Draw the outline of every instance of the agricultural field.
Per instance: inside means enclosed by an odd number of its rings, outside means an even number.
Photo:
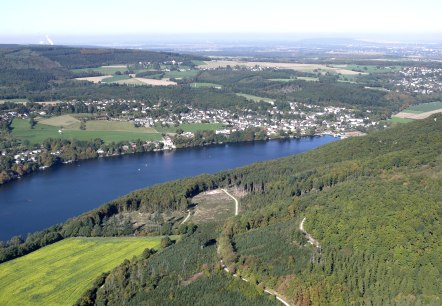
[[[315,82],[319,81],[319,78],[315,77],[295,77],[297,78],[284,79],[286,78],[272,79],[268,79],[269,81],[278,82],[289,82],[297,80],[302,80],[310,82]]]
[[[426,103],[415,105],[412,106],[393,116],[392,116],[391,120],[407,119],[411,119],[415,120],[424,119],[436,113],[442,113],[442,102],[429,102],[431,103]]]
[[[218,189],[205,192],[200,194],[192,198],[192,203],[195,207],[192,212],[190,219],[190,221],[197,224],[202,223],[212,222],[223,221],[235,214],[235,202],[224,192],[220,189]]]
[[[130,76],[128,75],[115,75],[102,79],[103,84],[104,83],[111,83],[118,82],[118,81],[130,79]]]
[[[75,78],[75,80],[83,81],[87,81],[95,83],[97,83],[101,82],[105,79],[113,78],[112,77],[112,75],[103,75],[103,76],[85,77]]]
[[[27,99],[0,99],[0,104],[3,104],[9,102],[16,103],[25,104],[30,101]]]
[[[167,79],[158,79],[140,78],[134,78],[137,80],[141,82],[145,85],[160,86],[170,86],[177,85],[177,83],[173,81],[171,81]]]
[[[86,130],[75,129],[71,129],[63,128],[63,132],[59,134],[60,126],[55,126],[39,123],[37,123],[33,129],[31,129],[28,120],[18,119],[14,119],[12,125],[12,134],[17,138],[21,140],[27,140],[32,144],[36,144],[41,143],[48,138],[59,138],[63,139],[92,140],[98,138],[100,138],[107,143],[125,141],[135,140],[139,139],[144,140],[161,140],[161,135],[152,129],[142,128],[130,128],[120,122],[106,121],[102,121],[102,123],[96,123],[93,121],[88,121],[86,124]],[[53,119],[52,122],[56,122],[57,119]],[[88,129],[88,123],[90,129]],[[64,122],[60,120],[59,122]]]
[[[222,85],[217,84],[213,83],[197,82],[195,82],[190,84],[190,86],[193,88],[211,88],[222,89]]]
[[[334,67],[322,64],[310,64],[288,63],[261,62],[250,62],[234,60],[214,60],[198,66],[199,69],[215,69],[220,67],[223,68],[229,66],[245,66],[251,68],[258,66],[270,68],[289,69],[297,71],[306,72],[318,72],[325,73],[327,72],[346,75],[356,75],[360,73],[349,69],[338,67]]]
[[[48,125],[58,127],[62,127],[66,129],[74,129],[76,130],[80,128],[80,121],[72,116],[70,115],[61,115],[63,116],[52,117],[47,119],[39,120],[40,125],[41,124]]]
[[[415,119],[401,118],[393,116],[392,118],[388,120],[389,122],[398,123],[407,123],[415,121],[413,120]]]
[[[187,70],[185,71],[171,71],[165,72],[164,77],[167,78],[179,78],[177,79],[184,78],[193,78],[200,72],[197,70]]]
[[[236,95],[240,96],[252,101],[257,102],[261,102],[261,101],[272,104],[275,102],[271,99],[263,97],[260,97],[252,95],[241,93],[236,93]]]
[[[403,112],[414,113],[420,113],[433,111],[437,110],[442,109],[442,102],[431,102],[429,103],[425,103],[411,106],[403,111]]]
[[[70,70],[74,73],[81,73],[85,72],[92,71],[107,75],[112,75],[119,71],[122,72],[126,71],[128,70],[127,65],[113,65],[111,66],[103,66],[95,68],[90,68],[76,69]]]
[[[175,133],[177,129],[181,129],[185,132],[193,132],[193,133],[197,131],[210,130],[212,131],[224,128],[224,125],[220,123],[186,123],[176,126],[164,127],[158,126],[160,125],[155,126],[155,130],[156,130],[160,133]]]
[[[119,131],[139,133],[141,132],[148,133],[157,133],[156,129],[151,128],[139,127],[135,127],[132,123],[123,121],[116,121],[96,120],[91,120],[86,122],[86,130],[95,131]]]
[[[346,64],[342,65],[333,65],[333,67],[343,69],[348,69],[356,72],[369,73],[382,73],[395,72],[400,71],[401,67],[399,66],[392,66],[386,67],[374,65],[363,65],[365,66],[359,65]]]
[[[140,255],[147,248],[159,248],[161,237],[145,237],[139,238],[129,237],[111,238],[69,238],[43,248],[24,256],[0,265],[0,305],[73,305],[93,283],[95,279],[103,273],[111,270],[127,259]]]

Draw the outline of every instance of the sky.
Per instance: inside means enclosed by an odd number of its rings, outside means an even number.
[[[131,0],[3,0],[1,5],[0,36],[4,44],[9,38],[12,42],[22,37],[40,37],[75,36],[141,34],[220,33],[392,33],[419,33],[423,32],[442,33],[442,22],[439,15],[442,10],[442,0],[372,0],[368,1],[354,0],[275,0],[268,1],[253,0]]]

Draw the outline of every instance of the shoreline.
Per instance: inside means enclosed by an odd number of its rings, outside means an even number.
[[[215,146],[219,146],[231,144],[251,143],[256,142],[263,142],[279,140],[279,141],[296,140],[300,140],[304,138],[325,137],[323,136],[335,137],[335,135],[325,134],[316,134],[311,136],[304,135],[299,137],[293,136],[271,138],[259,140],[228,141],[223,142],[206,144],[194,146],[185,146],[172,148],[160,149],[155,149],[150,151],[140,152],[129,152],[117,154],[108,155],[100,154],[96,157],[76,160],[65,161],[54,164],[50,166],[46,166],[40,167],[33,171],[25,174],[25,175],[13,177],[12,179],[0,185],[0,193],[2,187],[10,185],[17,181],[31,176],[35,174],[38,174],[44,171],[54,169],[65,165],[74,164],[83,161],[90,161],[102,158],[109,158],[127,156],[150,153],[169,152],[180,150],[200,148]],[[337,137],[338,138],[343,139],[343,137]]]

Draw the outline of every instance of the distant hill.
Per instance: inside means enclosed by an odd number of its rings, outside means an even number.
[[[23,98],[28,98],[34,95],[39,95],[46,90],[50,89],[54,90],[64,86],[71,89],[72,84],[63,85],[66,80],[78,76],[71,71],[72,69],[93,68],[108,65],[129,65],[141,62],[149,62],[153,64],[159,64],[168,61],[174,60],[180,62],[191,64],[191,60],[200,60],[205,58],[199,56],[183,55],[172,53],[147,51],[143,50],[121,49],[91,48],[80,48],[57,46],[30,46],[4,45],[0,47],[0,96],[2,99]]]

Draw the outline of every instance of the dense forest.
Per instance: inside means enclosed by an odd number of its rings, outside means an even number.
[[[442,158],[442,115],[436,115],[430,118],[330,144],[306,153],[268,162],[264,162],[232,170],[162,184],[133,192],[96,209],[39,233],[31,234],[24,242],[17,236],[0,247],[0,261],[6,261],[67,237],[78,236],[97,236],[181,234],[183,239],[158,254],[150,254],[126,262],[97,281],[78,303],[82,305],[133,305],[148,301],[159,303],[188,304],[199,300],[202,305],[222,300],[228,305],[232,301],[239,304],[262,304],[275,303],[262,293],[264,288],[274,289],[291,303],[302,305],[345,304],[392,305],[440,305],[442,297],[441,284],[442,250],[441,238]],[[240,215],[224,221],[210,224],[180,224],[195,194],[222,187],[231,188],[246,194],[240,201]],[[252,291],[224,272],[220,264],[221,258],[230,270],[248,279],[257,289]],[[133,227],[132,213],[146,215],[151,221],[143,227]],[[319,241],[320,247],[310,245],[299,227],[304,217],[306,231]]]

